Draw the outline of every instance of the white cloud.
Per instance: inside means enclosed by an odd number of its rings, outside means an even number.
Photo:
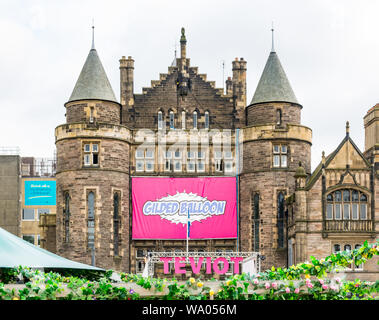
[[[222,61],[225,60],[225,78],[231,75],[231,62],[236,57],[244,57],[247,62],[248,103],[252,97],[271,48],[271,21],[275,23],[275,48],[297,97],[303,106],[301,123],[313,129],[312,168],[320,161],[322,149],[328,154],[334,150],[345,135],[345,121],[350,120],[352,137],[363,152],[364,146],[363,116],[379,99],[376,76],[379,69],[379,44],[376,33],[376,17],[379,7],[378,2],[368,0],[364,1],[321,0],[305,1],[296,0],[282,1],[199,1],[184,2],[170,1],[17,1],[10,1],[0,3],[0,38],[2,42],[0,53],[0,145],[19,145],[23,155],[51,157],[54,149],[54,128],[65,121],[63,105],[70,95],[90,48],[92,19],[95,19],[95,44],[116,95],[119,96],[119,60],[122,55],[132,55],[135,60],[135,92],[139,92],[166,71],[174,56],[174,43],[179,41],[181,26],[186,28],[188,55],[191,59],[191,64],[199,67],[200,72],[208,74],[208,79],[216,81],[217,87],[222,87]]]

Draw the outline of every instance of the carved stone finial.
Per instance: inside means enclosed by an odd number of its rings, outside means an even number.
[[[181,36],[180,40],[181,42],[185,42],[186,40],[185,33],[185,29],[183,26],[181,29]]]
[[[346,134],[349,134],[350,128],[349,121],[347,121],[346,124]]]

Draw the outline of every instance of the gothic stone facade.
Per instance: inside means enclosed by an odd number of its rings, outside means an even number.
[[[312,131],[301,124],[301,106],[295,98],[275,53],[271,53],[262,77],[264,81],[258,87],[253,100],[248,106],[246,100],[246,61],[242,58],[232,61],[233,77],[226,80],[226,90],[219,89],[194,67],[190,66],[190,59],[186,57],[186,40],[183,30],[181,41],[181,54],[160,78],[139,94],[134,93],[134,60],[130,57],[120,59],[120,103],[115,99],[95,50],[91,50],[70,100],[66,104],[66,123],[56,128],[57,166],[57,214],[56,229],[57,253],[71,259],[105,268],[129,272],[142,272],[143,259],[148,251],[185,251],[185,241],[173,240],[132,240],[131,235],[131,176],[170,176],[179,177],[237,175],[238,189],[239,238],[234,239],[191,240],[190,250],[207,251],[257,251],[266,258],[262,263],[262,269],[307,260],[310,254],[319,257],[331,254],[335,245],[360,244],[365,240],[373,241],[377,233],[379,191],[378,182],[378,107],[371,110],[376,115],[366,122],[366,140],[371,141],[364,156],[349,138],[311,174]],[[168,148],[177,134],[201,136],[213,129],[231,129],[232,135],[231,159],[218,166],[212,144],[205,150],[205,156],[196,163],[196,171],[188,170],[184,150],[178,163],[161,161],[166,150],[153,143],[152,153],[138,154],[137,149],[142,143],[138,138],[139,129],[148,129],[166,139]],[[348,189],[352,198],[352,190],[357,190],[359,196],[365,195],[367,199],[366,213],[354,221],[353,212],[346,220],[327,219],[327,195],[341,189]],[[236,142],[236,128],[241,146],[243,165],[237,173]],[[282,92],[282,96],[270,98],[271,92]],[[341,222],[349,223],[346,228]],[[272,80],[271,87],[266,86]]]

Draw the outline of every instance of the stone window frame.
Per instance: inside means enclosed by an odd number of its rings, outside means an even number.
[[[163,130],[164,128],[164,114],[162,110],[163,109],[159,109],[157,113],[157,126],[158,130]]]
[[[155,171],[155,163],[156,151],[154,146],[152,147],[147,147],[144,149],[139,149],[139,145],[134,151],[135,167],[135,171],[138,172],[150,172],[150,173]],[[143,153],[142,155],[138,155],[138,151],[142,151]],[[148,151],[152,151],[152,155],[150,156],[148,155]],[[151,169],[148,169],[147,165],[151,163]],[[138,164],[142,164],[142,168],[139,168]]]
[[[352,240],[350,241],[345,240],[339,241],[337,240],[331,244],[332,250],[331,254],[347,250],[347,246],[351,246],[349,250],[359,249],[358,248],[362,246],[363,245],[359,243],[355,243],[357,242]],[[353,262],[349,267],[343,268],[343,271],[348,271],[359,272],[364,271],[364,264],[359,265],[355,265]],[[339,250],[336,250],[336,245],[339,246]]]
[[[82,143],[82,166],[85,168],[91,167],[98,168],[100,167],[100,147],[101,141],[99,140],[93,140],[87,141],[89,140],[83,140]],[[97,163],[94,164],[95,160],[96,158]],[[94,150],[94,146],[96,146],[96,150]],[[88,157],[88,161],[87,162],[86,157]],[[89,147],[87,150],[87,146]]]
[[[272,159],[271,164],[273,169],[288,169],[289,167],[289,161],[288,163],[290,152],[290,148],[288,143],[286,142],[273,142],[272,145],[271,153],[272,155]],[[275,157],[278,156],[279,158],[279,165],[275,165]],[[284,167],[282,164],[282,157],[285,157],[286,161],[286,165]],[[274,147],[279,147],[278,149],[280,150],[276,151]],[[283,147],[286,147],[286,151],[283,151]]]
[[[69,243],[70,235],[70,214],[71,216],[70,209],[70,203],[71,199],[69,191],[64,191],[63,196],[64,200],[63,215],[64,239],[64,243]]]
[[[97,190],[92,188],[88,188],[87,190],[86,188],[86,249],[90,251],[91,249],[95,250],[96,234],[96,208]],[[89,197],[92,192],[93,196],[93,217],[90,217],[89,213],[90,213],[89,203],[90,199]],[[90,240],[90,232],[89,227],[93,228],[93,244]]]
[[[252,243],[253,241],[252,250],[255,252],[259,252],[260,244],[260,209],[259,205],[260,199],[260,193],[257,191],[255,191],[251,193],[251,198],[252,218],[252,223],[253,221],[252,230]]]
[[[120,256],[120,250],[122,242],[121,232],[121,208],[122,194],[121,190],[117,189],[112,190],[113,213],[113,217],[112,221],[113,225],[113,257]],[[117,203],[117,210],[115,210],[116,199],[116,195],[118,200]],[[117,211],[117,216],[116,214]]]
[[[183,110],[181,114],[181,120],[182,126],[182,130],[185,130],[186,128],[186,111]]]
[[[210,127],[210,114],[209,110],[206,110],[204,114],[204,127],[205,129],[209,129]]]
[[[196,110],[194,110],[192,114],[193,125],[193,129],[195,130],[199,129],[198,128],[199,112]]]
[[[171,130],[175,129],[175,114],[173,110],[170,110],[169,113],[169,129]]]
[[[286,190],[277,190],[276,195],[276,203],[277,205],[276,210],[277,228],[277,232],[278,236],[277,243],[279,249],[284,249],[286,246],[286,241],[285,218],[285,202]],[[279,198],[281,194],[283,197],[282,202],[283,200],[282,206],[283,204],[283,210],[284,211],[280,212],[279,203],[280,199]]]
[[[329,221],[357,221],[361,220],[365,221],[370,220],[370,211],[369,200],[370,196],[368,193],[356,188],[348,187],[341,187],[343,188],[334,189],[328,192],[325,196],[325,219]],[[361,218],[362,205],[365,205],[365,218]],[[357,218],[354,218],[353,213],[353,206],[356,205],[357,211]],[[348,204],[349,206],[349,216],[347,219],[345,213],[345,209]],[[354,201],[353,192],[358,192],[358,201]],[[336,215],[337,209],[337,204],[339,207],[340,216],[338,219]],[[349,200],[346,200],[346,191],[350,192],[349,193]],[[361,200],[364,196],[367,200]],[[340,198],[336,196],[340,194]],[[331,211],[331,219],[329,214]]]

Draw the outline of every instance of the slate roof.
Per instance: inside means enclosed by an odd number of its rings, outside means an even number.
[[[69,102],[79,100],[94,99],[112,101],[118,103],[113,90],[111,86],[101,62],[97,53],[96,49],[92,48],[89,53],[80,74],[73,91],[68,101]]]
[[[253,104],[269,102],[286,102],[295,103],[299,104],[295,95],[288,80],[283,68],[277,55],[275,51],[271,51],[262,74],[256,90],[252,100],[250,104]]]

